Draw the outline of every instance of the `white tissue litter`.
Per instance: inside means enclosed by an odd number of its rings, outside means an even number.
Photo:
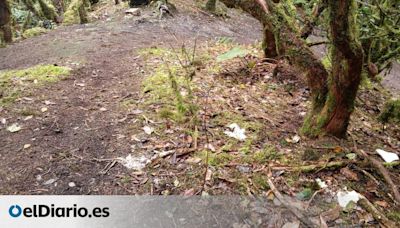
[[[339,204],[342,208],[346,208],[348,204],[352,201],[355,203],[356,203],[359,201],[360,197],[359,193],[358,193],[355,191],[354,190],[349,192],[346,190],[344,191],[338,191],[337,196],[338,202]]]
[[[316,183],[318,184],[321,189],[326,188],[328,187],[326,183],[327,182],[322,181],[320,178],[316,178],[318,179],[315,179]]]
[[[247,138],[245,134],[245,129],[240,128],[237,123],[233,123],[228,126],[232,131],[224,131],[225,134],[230,137],[237,139],[241,141],[243,141]]]
[[[399,160],[399,156],[397,154],[385,151],[381,149],[377,149],[376,152],[382,157],[385,162],[390,162],[388,163]]]
[[[120,161],[122,165],[124,165],[126,168],[140,171],[141,170],[148,164],[151,162],[150,159],[149,159],[144,156],[138,157],[134,157],[130,154],[125,158],[119,158]]]

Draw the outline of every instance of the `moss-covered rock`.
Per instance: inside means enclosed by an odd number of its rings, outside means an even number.
[[[47,29],[40,27],[36,27],[34,28],[28,29],[21,35],[25,38],[28,38],[36,36],[47,33]]]

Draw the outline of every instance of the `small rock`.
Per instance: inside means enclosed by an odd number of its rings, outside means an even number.
[[[27,148],[31,147],[31,144],[25,144],[23,147],[23,149],[27,149]]]
[[[42,114],[43,113],[48,111],[48,108],[46,107],[42,107],[41,110]]]
[[[189,164],[196,164],[200,162],[201,162],[202,159],[200,158],[192,157],[188,159],[185,161],[185,162]]]
[[[55,105],[56,103],[46,100],[45,102],[44,100],[45,105]]]
[[[71,188],[76,186],[77,185],[73,182],[69,182],[68,184],[69,188],[70,186]]]
[[[134,109],[136,110],[132,110],[132,114],[137,115],[143,113],[143,111],[138,109]]]
[[[32,119],[34,117],[31,115],[29,116],[28,116],[22,120],[26,121]]]
[[[293,135],[292,142],[294,143],[298,143],[300,140],[301,139],[300,136],[296,135],[294,137]]]
[[[141,12],[139,8],[132,8],[127,10],[126,9],[125,14],[129,14],[135,16],[140,16],[141,14]]]
[[[241,165],[237,166],[238,171],[242,173],[249,173],[250,171],[250,167],[248,166],[239,166]]]
[[[300,112],[299,115],[304,117],[307,113],[305,112]]]
[[[17,124],[19,123],[15,123],[11,125],[12,126],[7,127],[7,130],[12,133],[13,133],[17,132],[21,130],[21,127]]]
[[[297,222],[293,222],[287,223],[282,226],[282,228],[298,228],[300,227],[300,223],[299,221]]]
[[[151,135],[154,131],[154,129],[148,126],[144,126],[143,129],[146,134]]]
[[[53,179],[50,179],[43,183],[45,185],[50,185],[56,182],[56,179],[52,178]]]

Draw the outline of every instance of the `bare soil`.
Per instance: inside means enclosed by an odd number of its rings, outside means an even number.
[[[140,101],[141,94],[140,85],[146,74],[143,67],[143,59],[137,53],[141,48],[152,47],[166,47],[175,46],[181,41],[198,39],[203,41],[214,40],[220,37],[229,37],[241,43],[254,43],[259,37],[258,22],[248,16],[244,16],[235,11],[231,14],[231,18],[225,19],[216,18],[198,11],[183,10],[172,18],[158,20],[152,13],[152,9],[144,9],[142,16],[125,19],[122,12],[117,12],[111,20],[106,18],[87,25],[62,26],[46,34],[18,42],[0,50],[0,70],[25,68],[39,64],[54,64],[73,68],[72,76],[55,84],[36,90],[29,95],[29,99],[21,99],[11,106],[0,109],[0,115],[8,122],[0,127],[0,194],[131,194],[133,190],[119,185],[118,175],[127,171],[122,166],[114,168],[104,176],[101,172],[109,162],[105,158],[123,157],[131,151],[131,140],[127,135],[133,131],[142,131],[141,126],[133,121],[134,117],[131,110],[121,108],[121,103],[126,99]],[[22,124],[23,129],[15,134],[5,130],[8,125],[16,122]],[[26,111],[34,114],[34,118],[24,121]],[[43,106],[49,107],[47,112],[40,111]],[[77,187],[70,187],[69,182],[74,182]],[[44,101],[50,101],[55,104],[45,105]],[[30,148],[24,149],[24,144],[31,144]],[[171,33],[176,35],[177,41]]]

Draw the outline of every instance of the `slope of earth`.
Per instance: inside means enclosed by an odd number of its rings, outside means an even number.
[[[145,8],[141,17],[125,18],[122,12],[118,12],[109,19],[104,19],[90,24],[61,27],[44,35],[21,41],[0,50],[0,70],[11,70],[46,64],[71,67],[73,71],[69,77],[57,83],[28,91],[14,103],[0,108],[1,123],[0,130],[0,194],[125,194],[131,192],[119,186],[114,175],[101,175],[108,157],[124,157],[131,152],[131,140],[128,136],[131,131],[142,131],[132,110],[124,108],[124,99],[131,99],[139,101],[141,95],[140,84],[146,74],[143,67],[144,61],[138,53],[141,48],[160,47],[168,47],[176,45],[178,40],[190,40],[213,41],[220,37],[228,37],[243,43],[253,43],[260,35],[258,21],[234,11],[229,19],[223,20],[195,11],[183,10],[171,18],[159,20],[150,8]],[[19,131],[12,133],[5,129],[16,122],[23,128]]]

